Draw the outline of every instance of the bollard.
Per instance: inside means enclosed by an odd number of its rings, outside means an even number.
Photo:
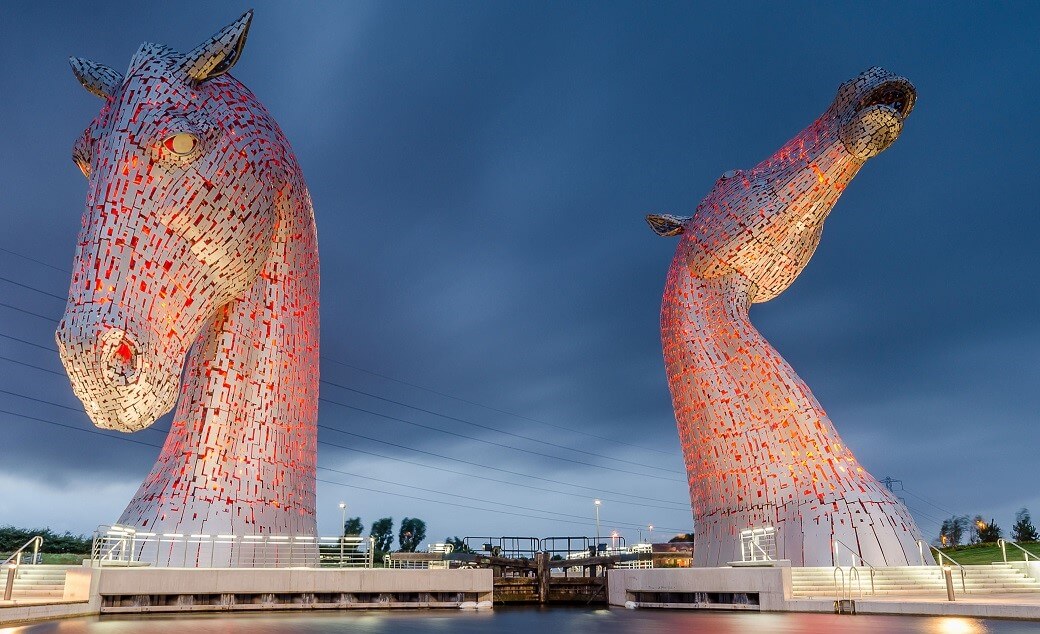
[[[952,573],[952,569],[948,566],[944,566],[943,571],[946,587],[949,602],[955,601],[954,589]]]
[[[549,566],[550,556],[548,552],[540,552],[535,555],[536,557],[539,603],[544,604],[548,603],[550,594],[551,570]]]
[[[8,601],[12,600],[14,582],[17,571],[17,565],[13,565],[8,568],[3,600]]]

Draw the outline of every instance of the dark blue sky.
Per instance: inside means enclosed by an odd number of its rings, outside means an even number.
[[[839,83],[875,64],[906,76],[919,88],[918,104],[897,144],[866,166],[836,206],[815,259],[788,292],[752,310],[752,319],[810,385],[859,459],[874,474],[902,479],[907,502],[927,536],[952,512],[990,515],[1006,527],[1023,504],[1040,513],[1036,484],[1040,370],[1037,236],[1040,229],[1036,168],[1040,7],[1034,4],[822,3],[682,4],[618,3],[65,3],[0,5],[0,162],[0,303],[0,348],[0,356],[62,372],[55,353],[10,338],[49,347],[62,300],[69,269],[86,186],[70,159],[71,144],[102,105],[75,82],[65,59],[77,54],[123,70],[142,40],[187,50],[250,7],[257,9],[244,57],[233,71],[273,113],[295,147],[315,200],[322,260],[323,379],[397,402],[604,456],[609,459],[509,437],[323,383],[322,397],[358,408],[604,468],[548,458],[440,434],[324,401],[320,423],[395,444],[324,432],[320,440],[367,452],[320,446],[319,465],[357,475],[322,471],[319,485],[319,530],[336,532],[341,499],[368,524],[384,515],[426,518],[430,536],[592,534],[593,497],[604,497],[603,528],[637,538],[636,525],[688,528],[690,511],[657,334],[660,293],[676,242],[656,237],[643,222],[645,212],[689,213],[725,170],[754,166],[828,106]],[[162,435],[146,430],[121,441],[24,418],[18,414],[90,430],[65,377],[0,359],[0,420],[5,431],[0,469],[0,524],[45,524],[82,533],[115,519],[153,462]],[[462,398],[470,404],[380,377],[370,371]],[[514,515],[449,506],[445,503],[497,509]]]

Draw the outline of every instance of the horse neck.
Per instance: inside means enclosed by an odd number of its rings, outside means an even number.
[[[142,488],[185,492],[192,487],[215,491],[211,494],[195,491],[193,498],[207,497],[209,505],[196,519],[183,518],[198,528],[250,533],[252,525],[283,534],[313,534],[319,346],[317,249],[312,207],[301,178],[282,186],[275,202],[279,222],[266,263],[247,295],[223,307],[202,333],[190,352],[180,398],[171,431],[155,469]]]
[[[755,286],[736,271],[711,279],[694,277],[685,264],[685,256],[680,250],[669,273],[662,308],[662,335],[667,372],[684,447],[703,447],[696,459],[687,461],[691,478],[732,476],[748,468],[762,472],[795,468],[810,471],[829,458],[851,471],[857,468],[854,457],[845,447],[825,412],[801,378],[750,322],[748,313]],[[737,455],[733,464],[719,458]]]

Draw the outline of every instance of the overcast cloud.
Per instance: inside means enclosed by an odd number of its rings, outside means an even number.
[[[597,457],[509,437],[323,383],[320,424],[387,441],[397,447],[322,429],[320,446],[319,463],[319,483],[319,530],[336,533],[341,499],[369,525],[380,516],[425,518],[430,536],[593,534],[593,497],[603,497],[603,532],[617,528],[634,541],[638,524],[685,530],[692,523],[657,332],[660,294],[676,242],[656,237],[642,221],[647,211],[690,213],[723,171],[755,165],[827,108],[839,83],[876,64],[909,77],[919,89],[918,105],[897,144],[866,166],[838,203],[813,262],[788,292],[752,311],[752,319],[810,385],[859,459],[876,476],[902,479],[908,504],[928,536],[948,513],[981,513],[1008,528],[1019,506],[1040,507],[1036,481],[1040,370],[1037,156],[1038,5],[753,3],[743,6],[650,3],[417,2],[235,3],[4,3],[0,9],[0,166],[0,355],[41,369],[0,359],[0,522],[84,532],[115,519],[151,465],[163,436],[154,429],[127,436],[92,429],[49,347],[56,322],[65,292],[86,185],[70,159],[71,144],[101,106],[75,82],[65,59],[77,54],[123,70],[142,40],[187,50],[253,5],[257,11],[243,58],[233,71],[273,113],[295,147],[315,201],[322,261],[322,378],[381,398],[605,456]],[[330,401],[566,459],[552,459],[441,434],[343,407]]]

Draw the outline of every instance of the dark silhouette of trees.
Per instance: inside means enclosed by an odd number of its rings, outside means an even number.
[[[373,523],[370,532],[370,536],[374,538],[374,557],[376,561],[382,562],[385,555],[389,551],[393,541],[393,520],[389,516],[378,520]]]
[[[400,550],[406,552],[414,552],[426,537],[426,526],[424,521],[418,518],[411,518],[405,517],[402,521],[398,536]]]
[[[1015,514],[1015,522],[1012,528],[1012,539],[1016,542],[1031,542],[1040,541],[1040,534],[1038,534],[1036,527],[1032,524],[1030,515],[1028,509],[1022,508]]]
[[[81,535],[74,535],[68,532],[60,534],[56,533],[49,528],[36,528],[28,529],[8,525],[0,527],[0,553],[6,555],[12,553],[33,537],[38,535],[44,538],[41,552],[48,553],[66,553],[85,554],[91,551],[92,538]]]
[[[348,536],[360,536],[363,532],[363,524],[360,517],[351,517],[353,518],[348,518],[344,524],[343,531],[343,535]]]
[[[968,515],[961,515],[955,516],[943,521],[940,531],[940,539],[942,546],[946,547],[957,546],[961,544],[964,537],[970,526]]]

